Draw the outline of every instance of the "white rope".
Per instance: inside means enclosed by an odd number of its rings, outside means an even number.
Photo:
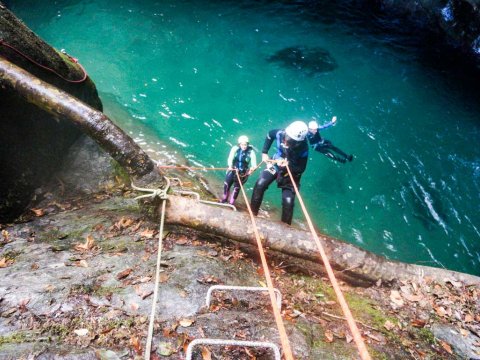
[[[170,186],[170,181],[166,176],[165,178],[167,182],[165,189],[151,189],[138,187],[131,183],[132,188],[136,190],[149,193],[135,198],[136,200],[149,197],[153,198],[159,197],[162,201],[161,217],[159,231],[158,248],[156,268],[154,288],[154,294],[152,302],[152,308],[150,316],[150,321],[149,323],[147,340],[145,348],[145,359],[149,360],[152,346],[153,332],[156,309],[156,305],[158,297],[159,283],[161,259],[161,256],[163,244],[163,232],[165,213],[167,198],[167,193]]]

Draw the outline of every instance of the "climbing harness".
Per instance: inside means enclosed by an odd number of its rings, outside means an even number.
[[[370,360],[371,358],[366,347],[356,323],[340,288],[337,281],[325,251],[314,229],[313,224],[307,211],[288,164],[286,166],[292,184],[301,206],[314,240],[317,246],[329,278],[336,295],[346,319],[362,360]]]
[[[152,302],[152,306],[149,323],[147,340],[145,348],[145,354],[144,356],[146,360],[150,359],[151,348],[152,344],[154,321],[158,296],[158,292],[160,280],[160,272],[161,258],[163,243],[163,232],[167,194],[170,185],[170,181],[167,177],[163,177],[166,179],[167,183],[164,189],[155,189],[141,188],[131,184],[132,188],[138,191],[146,192],[149,194],[142,195],[135,198],[137,200],[150,197],[154,199],[158,197],[162,200],[162,205],[160,226],[159,231],[158,248],[156,268],[154,288],[154,294]]]
[[[64,49],[61,50],[61,53],[67,56],[71,62],[77,64],[80,68],[83,74],[82,78],[78,80],[71,80],[64,77],[53,69],[39,63],[28,56],[13,46],[9,44],[2,39],[0,39],[0,44],[12,50],[21,56],[37,66],[42,68],[56,75],[62,79],[68,82],[73,83],[80,83],[86,80],[88,76],[87,72],[84,68],[78,61],[79,60],[75,58],[66,53]]]

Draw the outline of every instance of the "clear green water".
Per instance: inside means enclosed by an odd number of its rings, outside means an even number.
[[[44,2],[15,0],[10,8],[31,28],[51,44],[78,57],[96,83],[107,107],[121,107],[130,118],[115,120],[136,125],[132,135],[147,148],[155,146],[155,139],[145,139],[144,128],[187,158],[192,165],[223,168],[231,145],[240,134],[247,134],[256,148],[261,148],[267,129],[286,126],[293,118],[328,120],[335,114],[339,120],[336,126],[321,133],[356,158],[347,165],[333,163],[319,153],[313,153],[302,182],[301,191],[314,221],[321,231],[390,258],[413,263],[443,267],[480,275],[480,149],[477,145],[480,133],[478,98],[443,71],[435,70],[435,61],[422,59],[418,45],[410,35],[390,29],[381,29],[382,20],[333,2],[327,2],[317,16],[310,16],[303,6],[253,1],[121,1],[92,0]],[[339,65],[334,71],[313,74],[266,60],[276,52],[292,46],[320,47],[329,51]],[[277,208],[280,203],[280,192],[273,186],[268,192],[266,205]],[[368,27],[362,19],[376,20],[376,26]],[[250,190],[256,179],[255,174],[248,183]],[[224,173],[212,173],[219,181]]]

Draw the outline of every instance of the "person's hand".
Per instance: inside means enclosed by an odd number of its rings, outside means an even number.
[[[334,116],[332,118],[332,123],[334,123],[335,124],[337,120],[337,118],[338,117]]]
[[[283,158],[281,158],[277,160],[277,165],[281,167],[286,167],[288,164],[288,160]]]
[[[269,158],[268,154],[266,154],[262,153],[262,161],[264,162],[268,162]]]

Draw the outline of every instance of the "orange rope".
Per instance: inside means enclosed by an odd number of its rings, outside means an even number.
[[[217,168],[197,167],[177,166],[157,165],[158,168],[176,169],[189,170],[203,170],[207,171],[208,170],[228,170],[233,171],[238,169],[224,168]],[[254,172],[261,166],[264,161],[262,161],[255,167],[249,175],[241,175],[241,177],[249,176],[250,175]]]
[[[267,284],[270,298],[276,323],[278,328],[282,347],[286,360],[292,360],[294,359],[286,331],[283,322],[280,312],[277,306],[275,294],[273,288],[273,284],[265,255],[256,224],[254,215],[252,211],[247,197],[242,183],[239,176],[238,171],[236,171],[237,176],[246,205],[250,215],[256,239]]]
[[[327,256],[321,243],[315,231],[311,220],[298,189],[288,165],[287,163],[286,167],[292,183],[308,224],[314,240],[319,250],[320,254],[328,275],[348,324],[362,360],[370,360],[371,358],[366,347],[364,342],[346,301],[337,281]]]
[[[176,169],[191,170],[227,170],[230,168],[215,168],[197,167],[178,166],[171,166],[161,165],[157,165],[157,167],[162,168]]]

